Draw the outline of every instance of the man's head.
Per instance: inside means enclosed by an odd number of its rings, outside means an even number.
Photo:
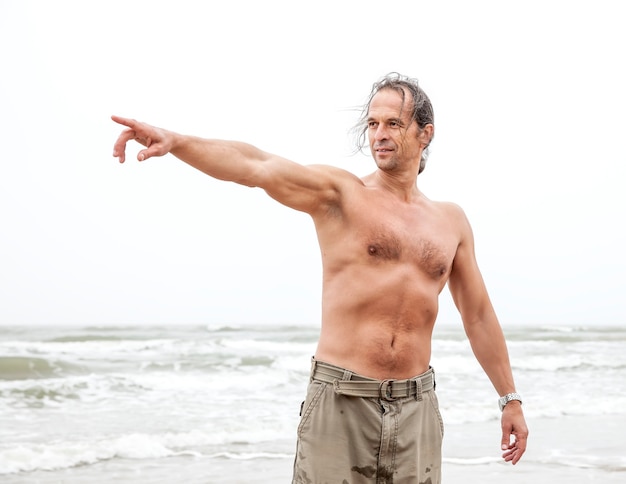
[[[422,153],[418,174],[424,170],[428,154],[428,147],[434,135],[434,114],[431,102],[426,94],[419,86],[417,79],[410,78],[396,73],[390,73],[374,84],[368,99],[362,110],[362,114],[355,128],[357,149],[362,150],[366,144],[368,130],[370,122],[370,108],[375,95],[382,91],[387,90],[396,92],[402,98],[402,111],[409,110],[409,119],[417,125],[418,131],[422,136],[427,125],[433,126],[427,129],[428,133],[426,145]]]

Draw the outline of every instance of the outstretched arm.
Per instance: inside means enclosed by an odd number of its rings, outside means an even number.
[[[458,226],[461,233],[461,242],[458,246],[448,284],[454,301],[461,315],[465,330],[475,355],[500,396],[515,392],[515,386],[504,336],[489,297],[475,258],[473,236],[470,225],[462,211],[457,209]],[[528,432],[520,402],[511,400],[504,408],[501,421],[502,431],[502,440],[501,445],[504,460],[516,464],[525,452],[526,448]]]
[[[230,181],[243,185],[263,188],[271,196],[286,206],[309,213],[326,208],[329,205],[338,203],[341,182],[355,177],[342,170],[326,166],[304,166],[266,152],[246,143],[222,140],[211,140],[175,133],[127,118],[112,116],[112,120],[126,127],[119,136],[114,146],[113,156],[117,157],[122,164],[125,160],[126,143],[133,140],[146,147],[137,154],[138,161],[142,161],[169,153],[210,176],[218,179]]]

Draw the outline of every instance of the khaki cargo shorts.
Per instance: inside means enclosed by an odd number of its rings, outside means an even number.
[[[435,392],[434,373],[432,369],[412,379],[399,381],[380,381],[360,376],[342,368],[313,360],[311,377],[306,398],[302,406],[292,484],[405,484],[439,484],[441,480],[441,449],[443,434],[443,425]]]

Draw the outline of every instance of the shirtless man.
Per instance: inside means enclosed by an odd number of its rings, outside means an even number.
[[[434,135],[432,104],[414,79],[392,73],[374,85],[361,119],[362,141],[366,136],[377,170],[361,179],[341,169],[324,165],[303,166],[241,142],[203,139],[171,132],[129,119],[113,116],[114,121],[127,127],[116,141],[113,154],[124,163],[126,143],[132,139],[146,147],[138,153],[138,161],[169,153],[214,178],[261,188],[283,205],[309,214],[315,224],[323,263],[322,323],[306,399],[301,408],[293,483],[341,482],[345,483],[440,482],[443,427],[436,398],[434,373],[430,366],[432,332],[438,309],[438,296],[447,283],[460,314],[473,351],[500,397],[503,459],[516,465],[525,451],[528,432],[511,371],[505,340],[475,259],[472,230],[463,211],[455,204],[430,201],[417,187],[417,179],[425,164],[425,152]]]

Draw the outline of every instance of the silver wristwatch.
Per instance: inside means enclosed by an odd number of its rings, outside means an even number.
[[[500,398],[499,397],[498,403],[501,411],[503,411],[505,406],[511,401],[515,400],[520,402],[520,404],[522,403],[522,399],[520,395],[517,393],[509,393]]]

